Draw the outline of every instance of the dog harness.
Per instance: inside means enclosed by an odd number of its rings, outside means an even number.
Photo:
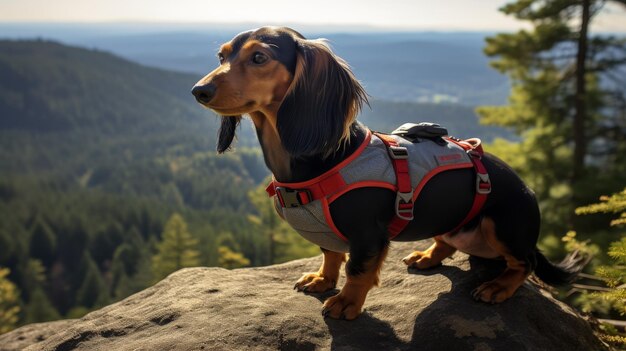
[[[330,170],[315,178],[304,182],[292,183],[284,183],[273,180],[266,189],[270,197],[277,196],[280,206],[276,206],[277,211],[303,237],[321,247],[336,252],[349,252],[348,240],[335,226],[329,207],[331,203],[346,193],[357,188],[370,187],[385,188],[396,192],[395,215],[387,227],[389,238],[392,239],[400,233],[413,218],[413,204],[421,190],[432,177],[447,170],[474,168],[477,174],[476,193],[472,207],[466,217],[452,232],[459,229],[479,213],[491,188],[489,177],[481,161],[482,151],[479,139],[461,140],[449,137],[439,138],[440,144],[428,139],[421,139],[415,143],[396,135],[373,133],[367,130],[366,138],[355,152]]]

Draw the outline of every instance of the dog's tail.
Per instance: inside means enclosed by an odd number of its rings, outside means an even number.
[[[550,262],[537,248],[534,253],[536,262],[536,267],[534,271],[535,275],[547,284],[557,286],[565,285],[572,282],[582,270],[588,262],[588,259],[577,251],[568,254],[562,262],[555,264]]]

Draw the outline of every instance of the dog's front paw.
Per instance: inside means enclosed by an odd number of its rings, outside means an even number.
[[[473,298],[477,301],[482,301],[488,303],[500,303],[506,300],[512,296],[518,288],[516,287],[504,284],[496,279],[492,281],[484,283],[477,288],[472,291]]]
[[[401,260],[407,265],[412,268],[425,269],[433,267],[439,265],[441,261],[434,260],[431,256],[429,252],[415,251],[410,254]]]
[[[309,273],[303,275],[297,282],[293,288],[304,292],[315,293],[319,293],[327,291],[335,288],[337,280],[322,276],[318,273]]]
[[[354,320],[360,315],[364,301],[359,301],[359,299],[355,299],[343,294],[340,291],[340,293],[327,299],[324,304],[322,313],[324,317],[330,317],[336,319]]]

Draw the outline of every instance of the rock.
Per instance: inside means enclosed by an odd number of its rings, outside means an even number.
[[[381,287],[372,289],[365,304],[365,312],[354,322],[324,319],[321,314],[322,301],[337,291],[318,295],[308,295],[294,291],[293,285],[303,272],[317,271],[322,256],[267,267],[232,270],[217,268],[188,268],[174,273],[156,285],[114,304],[93,312],[80,319],[28,325],[0,336],[0,350],[29,350],[60,351],[83,350],[313,350],[322,349],[345,350],[513,350],[606,350],[606,346],[597,338],[588,323],[568,306],[554,299],[545,291],[527,281],[510,300],[498,305],[475,302],[470,295],[471,290],[498,273],[494,265],[457,253],[440,267],[424,271],[407,270],[400,259],[416,246],[422,248],[428,246],[428,242],[393,244],[383,270]]]

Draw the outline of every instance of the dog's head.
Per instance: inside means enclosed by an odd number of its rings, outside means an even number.
[[[197,83],[191,91],[198,102],[220,114],[222,118],[217,149],[220,154],[229,148],[235,135],[236,128],[243,114],[261,112],[277,131],[284,148],[294,157],[318,154],[328,155],[338,149],[350,136],[349,126],[353,123],[363,103],[367,103],[367,97],[363,88],[355,78],[345,61],[335,55],[322,40],[307,40],[300,33],[288,28],[265,27],[241,33],[229,42],[222,45],[218,54],[220,65]]]

